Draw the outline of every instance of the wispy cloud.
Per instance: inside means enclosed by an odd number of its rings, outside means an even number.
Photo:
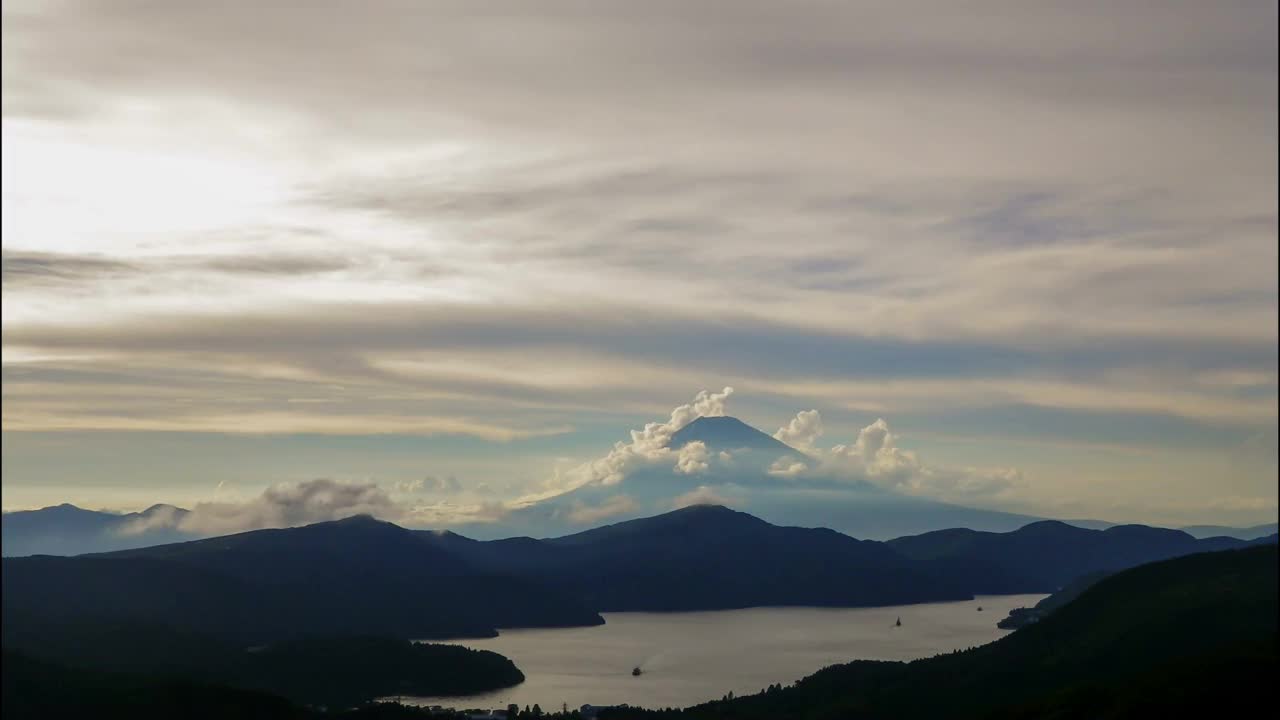
[[[619,423],[674,405],[686,389],[730,382],[775,407],[823,407],[830,433],[873,419],[965,411],[986,419],[991,463],[1002,464],[1000,435],[1027,431],[1006,410],[1032,406],[1072,419],[1044,436],[1086,431],[1098,417],[1125,418],[1116,441],[1149,447],[1151,467],[1186,473],[1171,418],[1199,436],[1274,433],[1276,384],[1276,11],[1273,3],[1177,4],[1130,0],[1103,8],[1072,3],[864,3],[610,2],[478,12],[472,2],[443,2],[429,15],[392,1],[291,10],[237,0],[212,4],[6,2],[4,9],[4,419],[7,438],[33,432],[459,434],[499,441],[577,430],[554,454],[575,454],[585,441],[582,416]],[[1262,457],[1230,479],[1248,497],[1271,482],[1275,461]],[[818,441],[813,426],[784,429],[795,445]],[[647,452],[633,440],[609,462],[635,462]],[[607,462],[586,475],[616,474]]]
[[[317,479],[294,483],[280,483],[267,488],[260,496],[243,502],[223,502],[215,501],[198,503],[186,513],[157,513],[126,524],[120,529],[121,533],[131,535],[162,528],[173,529],[196,535],[216,535],[256,529],[291,527],[365,514],[388,520],[397,520],[406,516],[406,510],[374,483],[341,482],[327,479]]]
[[[592,506],[578,502],[571,506],[566,516],[569,522],[576,524],[591,524],[636,511],[637,507],[635,500],[626,495],[616,495],[604,501],[598,505]]]

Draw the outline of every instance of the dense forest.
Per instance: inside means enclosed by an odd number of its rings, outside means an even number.
[[[490,651],[474,650],[456,645],[420,644],[389,638],[316,636],[292,639],[250,649],[210,636],[139,623],[78,623],[62,626],[17,623],[5,627],[5,652],[86,672],[94,671],[162,680],[180,686],[219,685],[271,693],[301,705],[349,708],[382,697],[397,695],[443,696],[472,694],[519,684],[525,677],[508,658]]]
[[[986,646],[908,663],[859,661],[827,668],[788,687],[775,686],[756,695],[712,702],[682,710],[614,710],[600,716],[612,720],[680,718],[684,720],[742,719],[915,718],[1131,717],[1159,712],[1180,716],[1201,710],[1204,717],[1237,715],[1233,710],[1276,703],[1277,553],[1274,545],[1244,550],[1199,554],[1139,567],[1107,577],[1043,620]]]
[[[1194,714],[1206,717],[1243,715],[1248,708],[1274,704],[1277,699],[1277,551],[1274,545],[1242,550],[1199,554],[1142,566],[1103,579],[1042,620],[989,645],[909,663],[856,661],[822,670],[790,686],[774,685],[755,695],[724,699],[685,709],[657,710],[622,708],[602,711],[601,720],[714,720],[961,717],[1012,720],[1024,718],[1100,718]],[[385,703],[327,712],[266,693],[152,674],[104,672],[74,669],[5,650],[3,707],[6,717],[79,718],[245,717],[250,718],[425,718],[428,711]],[[302,667],[325,664],[324,651],[299,644],[281,649],[275,659]],[[576,712],[546,712],[538,708],[516,713],[520,717],[574,717]],[[439,656],[441,662],[457,662],[459,658]]]

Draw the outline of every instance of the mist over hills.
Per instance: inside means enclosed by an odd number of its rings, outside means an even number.
[[[926,495],[899,491],[860,474],[849,475],[828,466],[832,454],[798,449],[731,416],[704,415],[659,429],[670,434],[648,437],[651,427],[636,435],[632,447],[618,447],[605,461],[618,464],[607,479],[573,484],[569,489],[529,502],[497,509],[494,520],[446,522],[442,526],[469,537],[488,540],[515,537],[556,537],[616,522],[646,517],[694,504],[720,504],[746,509],[770,523],[788,526],[830,528],[856,538],[882,540],[953,528],[1008,533],[1045,518],[942,501]],[[139,548],[209,536],[208,523],[191,522],[206,508],[198,504],[193,511],[159,503],[139,513],[122,514],[88,510],[65,504],[38,510],[7,512],[0,516],[0,549],[5,557],[38,554],[69,555]],[[1276,532],[1275,523],[1247,528],[1195,526],[1187,530],[1198,537],[1226,536],[1249,540]],[[863,430],[879,453],[890,452],[895,461],[916,462],[913,456],[896,454],[887,427],[877,423]],[[305,524],[307,512],[297,513],[287,504],[271,507],[279,513],[243,513],[259,528],[265,515],[284,525]],[[354,491],[333,481],[318,481],[361,501],[373,487]],[[1065,522],[1080,527],[1102,529],[1114,524],[1077,518]],[[267,489],[273,503],[294,502],[288,493]],[[832,451],[870,453],[869,448],[839,446]],[[216,510],[235,516],[237,509],[224,503]],[[342,517],[340,505],[328,517]],[[227,527],[222,516],[212,526]],[[405,515],[397,509],[391,520]]]
[[[131,532],[138,521],[147,521],[161,514],[180,519],[188,510],[164,504],[156,504],[139,513],[116,513],[84,509],[68,503],[35,510],[7,512],[0,516],[0,549],[4,556],[18,556],[38,554],[69,555],[142,547],[191,539],[190,535],[175,529],[159,528],[141,532]]]

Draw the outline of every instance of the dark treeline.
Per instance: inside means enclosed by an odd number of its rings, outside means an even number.
[[[453,645],[415,644],[404,640],[362,637],[303,637],[251,649],[208,636],[138,623],[101,623],[81,622],[59,626],[18,622],[5,625],[5,650],[81,671],[105,671],[185,685],[219,685],[270,693],[302,705],[348,708],[376,698],[398,695],[444,696],[473,694],[518,684],[525,678],[510,659],[496,653]]]
[[[601,720],[713,720],[972,717],[978,718],[1190,716],[1218,717],[1243,715],[1248,707],[1273,705],[1277,699],[1277,552],[1273,547],[1200,554],[1139,567],[1106,578],[1045,619],[989,645],[909,663],[858,661],[825,669],[786,688],[775,686],[759,694],[711,702],[683,710],[613,710],[601,714]]]
[[[989,645],[908,663],[858,661],[826,668],[790,686],[773,685],[752,696],[726,698],[685,709],[653,710],[630,708],[601,711],[600,720],[662,719],[699,720],[812,720],[951,717],[996,719],[1242,716],[1253,707],[1273,705],[1277,699],[1277,551],[1272,547],[1201,554],[1139,567],[1107,577],[1046,618]],[[263,693],[141,676],[68,669],[5,651],[3,696],[5,717],[76,717],[149,719],[162,717],[329,718],[432,718],[429,710],[382,702],[340,712],[324,712]],[[574,718],[576,711],[548,711],[517,708],[516,718]],[[435,717],[461,717],[460,712]]]

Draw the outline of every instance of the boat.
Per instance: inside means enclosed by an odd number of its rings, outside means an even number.
[[[900,617],[898,617],[895,623],[895,627],[899,627],[902,625]]]
[[[632,671],[632,675],[634,676],[638,676],[642,674],[642,670],[638,667],[634,667]]]

